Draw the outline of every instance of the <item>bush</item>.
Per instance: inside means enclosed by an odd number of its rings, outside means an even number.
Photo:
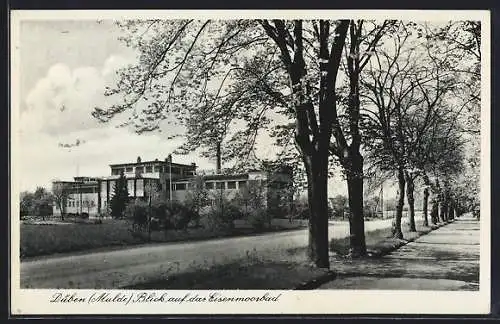
[[[173,201],[171,204],[167,202],[166,214],[166,218],[164,224],[164,230],[171,229],[182,229],[186,230],[188,228],[189,224],[192,220],[196,218],[196,213],[182,204],[178,202]]]
[[[206,216],[207,224],[206,224],[209,229],[217,231],[218,230],[230,230],[234,228],[234,220],[243,218],[244,216],[239,206],[231,202],[224,201],[224,202],[217,204],[210,208]]]
[[[269,226],[270,224],[270,216],[264,208],[259,208],[257,209],[253,209],[249,210],[247,217],[248,221],[255,230],[262,230]]]
[[[138,199],[132,202],[131,202],[126,206],[124,214],[126,218],[132,222],[132,226],[134,230],[143,230],[147,229],[149,212],[149,205],[145,202]]]

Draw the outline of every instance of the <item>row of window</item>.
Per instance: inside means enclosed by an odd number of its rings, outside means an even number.
[[[207,189],[235,189],[239,188],[239,189],[243,188],[247,185],[247,181],[230,181],[222,182],[224,181],[212,182],[208,181],[204,183],[204,187]],[[188,188],[194,188],[194,183],[176,183],[171,187],[175,191],[180,191],[185,190]]]
[[[175,167],[168,168],[170,167],[168,166],[141,166],[139,167],[135,167],[136,172],[142,173],[163,172],[167,172],[167,174],[170,170],[172,174],[182,174],[181,172],[181,168]],[[119,175],[122,171],[125,173],[133,173],[134,171],[134,167],[127,167],[123,168],[116,168],[112,169],[112,175]],[[194,171],[190,170],[188,171],[184,170],[183,174],[186,175],[194,175]]]
[[[68,200],[67,203],[67,207],[80,207],[80,201],[78,200]],[[91,200],[83,200],[82,203],[82,207],[95,207],[95,201]]]

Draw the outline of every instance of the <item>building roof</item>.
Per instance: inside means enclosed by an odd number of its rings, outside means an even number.
[[[139,176],[137,176],[134,174],[124,174],[124,175],[127,180],[132,179],[159,179],[159,176],[154,174],[144,174],[144,173]],[[111,175],[109,176],[101,177],[98,179],[105,180],[116,180],[120,178],[120,175]]]
[[[137,162],[123,163],[113,164],[109,164],[110,167],[115,167],[126,166],[137,165],[152,164],[157,163],[167,165],[169,165],[169,163],[165,161],[159,160],[154,160],[152,161],[145,161]],[[198,168],[195,164],[184,164],[176,163],[172,162],[171,165],[175,167]]]
[[[240,179],[248,179],[248,173],[241,173],[237,174],[220,174],[202,175],[198,175],[200,178],[201,176],[203,180],[219,180]],[[195,179],[196,176],[190,176],[192,177],[181,178],[173,180],[173,182],[191,181],[191,180]]]

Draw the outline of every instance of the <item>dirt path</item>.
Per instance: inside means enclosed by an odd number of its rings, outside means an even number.
[[[451,223],[427,234],[391,253],[379,259],[373,259],[353,261],[339,260],[334,261],[331,266],[338,274],[337,279],[321,286],[320,289],[390,289],[413,290],[479,290],[479,243],[480,239],[479,222],[471,217],[464,216]]]

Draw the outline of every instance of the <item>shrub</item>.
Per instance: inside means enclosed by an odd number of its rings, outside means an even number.
[[[234,203],[225,200],[214,205],[209,210],[206,216],[207,223],[207,227],[212,230],[230,230],[234,228],[234,220],[237,219],[243,218],[244,216],[239,206]]]
[[[143,230],[147,229],[148,221],[149,205],[145,202],[138,199],[132,202],[131,202],[126,206],[124,214],[126,218],[132,222],[132,226],[134,230]]]
[[[262,230],[265,228],[270,226],[270,222],[271,218],[270,216],[264,208],[259,208],[257,209],[253,209],[249,210],[247,217],[248,221],[255,230]]]
[[[171,204],[169,203],[166,210],[167,212],[166,214],[165,229],[169,228],[178,229],[182,229],[186,230],[189,224],[194,217],[194,212],[182,204],[178,202],[173,201]]]

